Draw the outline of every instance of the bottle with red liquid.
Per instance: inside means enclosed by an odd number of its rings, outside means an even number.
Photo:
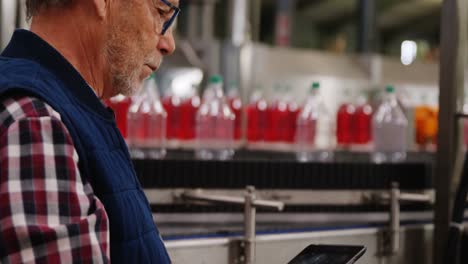
[[[350,94],[349,90],[345,90],[345,101],[340,106],[337,113],[336,125],[337,127],[336,132],[336,136],[337,142],[340,147],[347,148],[352,144],[355,136],[356,129],[354,128],[355,124],[354,120],[355,112],[355,107],[352,103],[350,99]]]
[[[274,93],[272,102],[268,108],[268,118],[266,136],[266,141],[272,143],[283,142],[287,142],[288,125],[289,115],[287,102],[284,100],[284,96],[282,86],[276,85],[274,89]]]
[[[230,87],[227,94],[228,103],[231,108],[231,109],[235,116],[235,120],[234,139],[237,141],[241,139],[242,135],[242,112],[243,106],[241,98],[240,99],[239,89],[236,83],[237,82],[230,82]]]
[[[266,100],[262,97],[262,93],[258,90],[254,91],[250,99],[250,103],[247,107],[247,139],[249,143],[256,143],[264,141],[265,137],[267,121],[267,111],[268,105]]]
[[[315,161],[322,162],[329,162],[333,160],[333,152],[335,145],[335,135],[334,118],[328,110],[320,94],[320,85],[318,82],[314,82],[309,96],[297,119],[297,127],[295,140],[296,144],[296,156],[298,161],[303,162]]]
[[[211,91],[213,95],[205,99],[203,101],[198,111],[196,120],[197,124],[196,131],[196,137],[197,147],[195,152],[195,156],[200,159],[209,160],[213,159],[220,160],[224,160],[231,159],[234,154],[234,131],[235,117],[230,108],[223,93],[223,81],[222,77],[218,75],[214,75],[209,79],[207,90]]]
[[[286,102],[287,102],[288,119],[286,142],[289,143],[294,143],[296,132],[296,122],[301,109],[300,109],[299,105],[296,101],[292,96],[287,96]],[[288,95],[290,90],[288,88]]]
[[[189,97],[182,102],[181,109],[181,134],[180,139],[186,141],[190,141],[195,139],[196,115],[197,112],[201,104],[201,100],[197,93],[195,85],[193,86]]]
[[[372,141],[372,122],[373,108],[368,102],[364,93],[358,97],[354,120],[355,126],[354,128],[355,130],[353,142],[356,146],[368,146]]]
[[[130,97],[127,97],[121,94],[118,95],[113,97],[105,101],[105,104],[113,110],[114,112],[115,117],[117,125],[121,133],[124,138],[127,138],[127,124],[128,122],[127,117],[127,113],[132,101]]]
[[[167,115],[160,101],[154,76],[151,77],[145,81],[143,87],[138,94],[134,97],[134,101],[130,107],[128,113],[128,143],[133,157],[138,158],[142,158],[161,159],[165,157],[166,151],[165,147],[166,133],[166,121]]]
[[[181,127],[182,109],[182,102],[180,97],[171,92],[166,95],[163,99],[162,103],[167,113],[167,124],[166,131],[167,139],[172,142],[176,142],[181,136],[182,131]]]

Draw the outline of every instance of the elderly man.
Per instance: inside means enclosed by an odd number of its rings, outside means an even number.
[[[172,53],[176,49],[170,26],[179,13],[178,0],[26,0],[29,15],[32,19],[31,31],[17,30],[0,58],[0,263],[101,263],[170,263],[169,258],[154,222],[148,203],[135,174],[126,145],[116,126],[113,114],[100,101],[120,93],[130,95],[139,87],[143,80],[159,67],[163,57]]]

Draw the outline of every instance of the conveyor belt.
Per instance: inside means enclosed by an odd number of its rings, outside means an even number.
[[[389,209],[388,205],[383,205],[367,204],[365,205],[300,205],[302,206],[294,205],[287,205],[282,212],[277,212],[278,214],[285,213],[302,213],[306,212],[317,213],[337,213],[380,212],[385,211],[386,213]],[[151,207],[153,212],[164,213],[177,213],[181,212],[188,213],[217,213],[224,212],[228,213],[233,212],[243,212],[243,207],[226,205],[197,205],[189,204],[183,205],[181,204],[165,205],[152,204]],[[426,204],[403,204],[400,208],[402,212],[427,211],[432,210],[432,205]],[[264,209],[256,209],[260,212],[272,212],[272,210]]]
[[[241,224],[235,225],[216,225],[210,224],[210,226],[202,225],[194,225],[176,224],[172,223],[169,225],[159,225],[158,227],[162,235],[165,240],[170,240],[210,238],[234,237],[243,235],[243,227]],[[281,224],[275,223],[265,223],[256,225],[258,235],[273,234],[296,233],[306,232],[329,231],[346,230],[360,228],[369,228],[374,227],[383,228],[388,226],[387,222],[364,223],[336,223],[330,222],[326,224],[297,224],[285,223]],[[428,221],[402,221],[402,226],[416,224],[428,224],[432,222]]]
[[[429,189],[433,187],[432,174],[432,164],[428,162],[410,162],[398,164],[372,164],[364,162],[357,162],[347,161],[332,163],[299,163],[293,160],[267,160],[263,159],[255,160],[207,161],[188,159],[167,159],[163,160],[134,160],[136,171],[144,188],[193,188],[216,189],[243,189],[247,185],[252,185],[259,189],[276,189],[339,190],[386,189],[390,187],[391,182],[398,181],[402,190],[416,190]]]
[[[388,191],[392,182],[398,182],[402,191],[427,191],[433,188],[432,173],[432,155],[425,153],[410,153],[408,162],[396,164],[373,164],[365,162],[368,158],[368,154],[344,152],[335,154],[338,162],[330,163],[299,163],[295,161],[293,153],[278,153],[251,151],[240,151],[233,161],[203,161],[193,159],[190,152],[170,153],[165,160],[134,160],[135,168],[143,187],[147,192],[153,212],[164,213],[221,213],[242,212],[243,208],[238,206],[222,205],[199,205],[188,204],[172,199],[177,190],[202,188],[207,192],[220,191],[240,191],[237,196],[241,195],[247,185],[253,185],[258,190],[278,193],[284,196],[300,194],[302,201],[294,203],[290,200],[277,198],[287,204],[283,213],[341,213],[388,212],[388,205],[381,205],[359,202],[360,196],[346,194],[344,197],[358,197],[357,200],[342,201],[336,204],[324,202],[322,195],[312,195],[311,192],[328,191],[337,191],[337,196],[342,192]],[[422,212],[432,210],[432,206],[423,204],[402,204],[400,209],[404,212]],[[273,197],[263,197],[263,199],[277,199]],[[267,211],[259,209],[259,213]]]

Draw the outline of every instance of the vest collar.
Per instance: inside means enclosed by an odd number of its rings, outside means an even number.
[[[107,110],[101,101],[96,95],[94,91],[87,83],[76,69],[55,49],[45,41],[31,31],[20,29],[15,31],[11,40],[1,55],[5,57],[25,59],[33,61],[44,67],[62,81],[65,85],[65,89],[70,91],[79,102],[106,119],[113,119],[113,114]]]

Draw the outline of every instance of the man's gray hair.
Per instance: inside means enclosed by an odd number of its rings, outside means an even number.
[[[26,7],[27,17],[30,18],[36,14],[41,8],[46,7],[62,7],[68,5],[73,0],[26,0]]]

